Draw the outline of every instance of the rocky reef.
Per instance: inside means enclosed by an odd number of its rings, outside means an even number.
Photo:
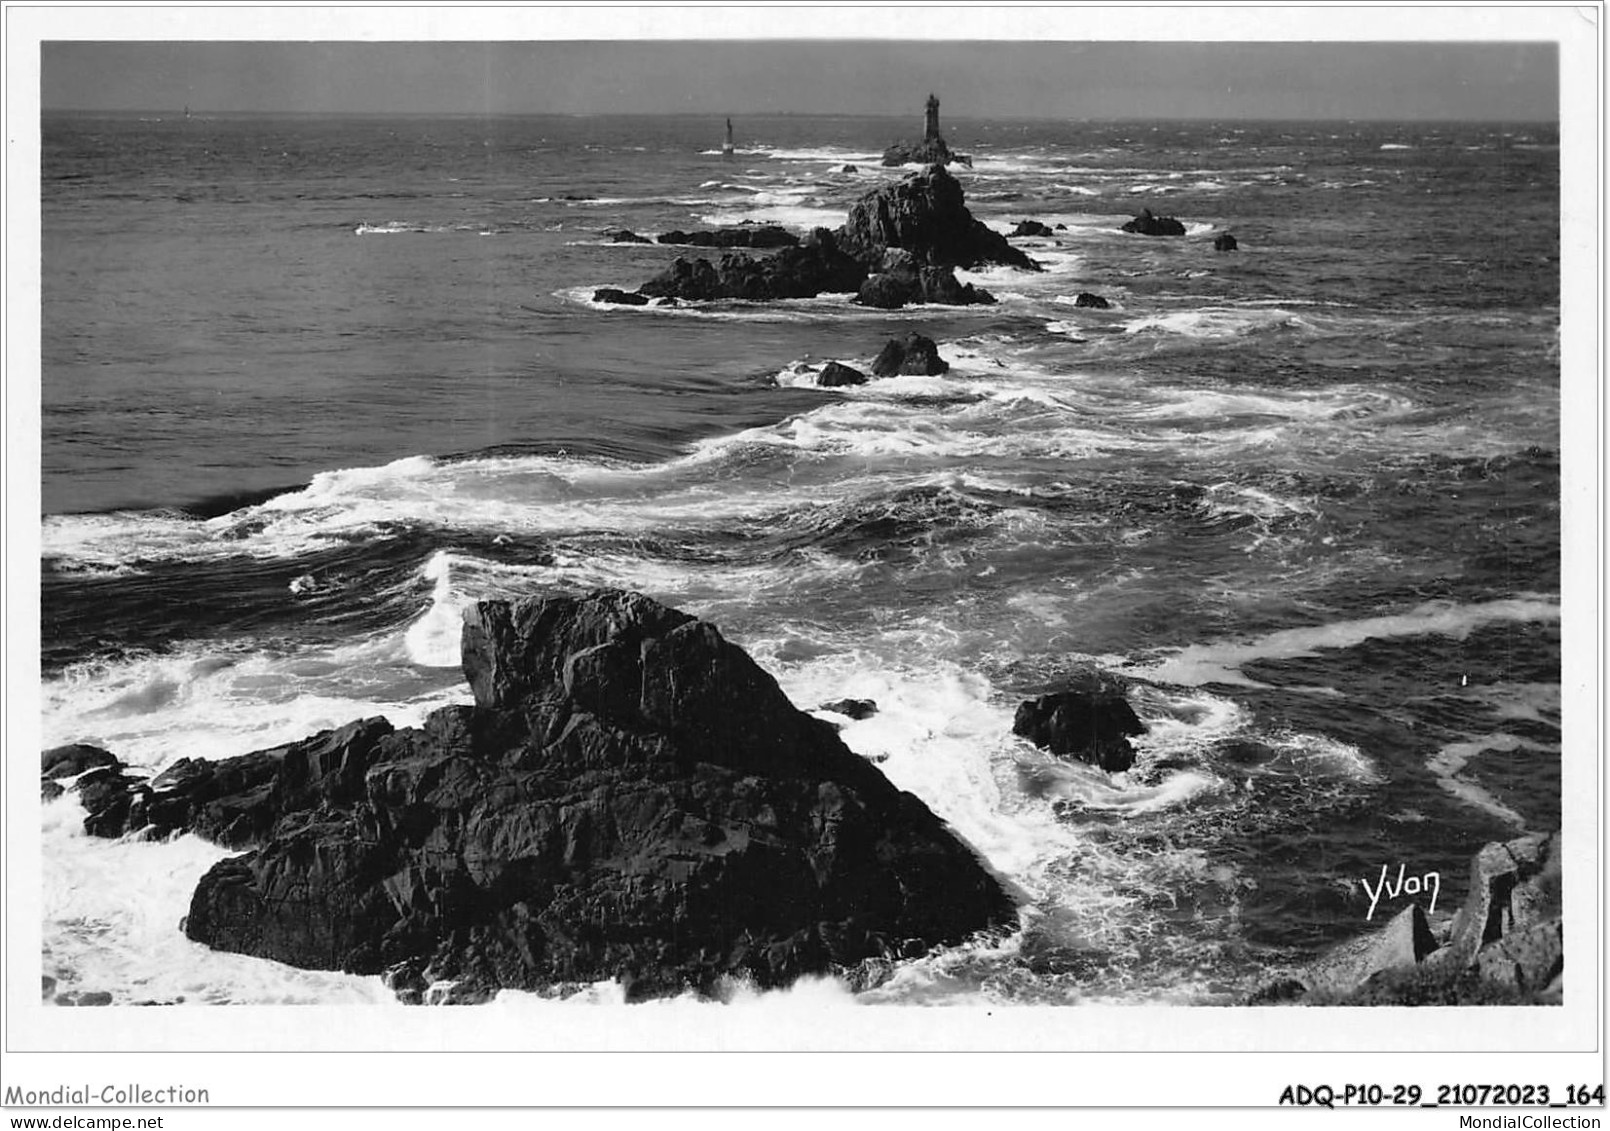
[[[455,1001],[483,1000],[503,988],[540,990],[619,978],[631,999],[716,989],[732,976],[773,988],[806,974],[864,970],[1018,924],[1015,903],[1003,885],[931,811],[842,744],[833,725],[795,709],[771,677],[713,626],[636,594],[600,590],[585,597],[481,602],[466,615],[461,653],[475,705],[437,709],[419,729],[395,729],[383,719],[362,720],[291,745],[214,762],[181,761],[148,783],[93,746],[60,748],[44,754],[45,781],[55,790],[70,778],[90,812],[85,827],[96,835],[195,833],[249,851],[213,866],[196,888],[183,929],[190,938],[215,948],[312,968],[385,975],[404,1000],[420,1000],[427,985],[453,982]]]
[[[988,291],[956,281],[953,270],[1002,265],[1035,272],[1039,265],[968,211],[960,184],[939,164],[864,194],[851,208],[845,224],[835,231],[818,227],[796,246],[759,258],[733,253],[716,260],[677,258],[669,268],[631,293],[604,287],[595,292],[596,301],[641,304],[634,299],[667,298],[682,300],[742,299],[755,301],[809,297],[824,293],[855,293],[860,304],[890,309],[913,301],[959,305],[994,302]]]
[[[1183,236],[1187,233],[1184,224],[1174,217],[1155,216],[1149,208],[1144,208],[1141,214],[1122,225],[1121,230],[1134,234],[1153,236]]]
[[[797,246],[800,242],[799,238],[786,229],[776,225],[756,225],[745,223],[735,227],[687,232],[674,230],[660,234],[655,242],[664,245],[681,245],[720,248],[751,248],[764,249]]]
[[[854,301],[859,305],[888,309],[898,308],[910,303],[929,303],[949,305],[993,304],[996,300],[989,292],[970,284],[962,285],[949,267],[923,265],[910,251],[895,247],[886,250],[878,270],[865,278]]]
[[[756,258],[734,253],[723,255],[715,263],[703,258],[693,260],[677,257],[667,270],[642,285],[636,293],[639,297],[702,301],[732,299],[755,301],[811,297],[823,293],[856,292],[867,274],[860,261],[842,251],[837,237],[831,230],[817,228],[796,247],[785,248],[770,256]]]
[[[986,266],[1008,266],[1031,272],[1040,269],[1031,258],[973,216],[967,208],[961,184],[941,166],[936,165],[863,195],[852,207],[844,226],[839,229],[841,247],[872,270],[880,265],[888,248],[903,248],[924,266],[975,269]]]

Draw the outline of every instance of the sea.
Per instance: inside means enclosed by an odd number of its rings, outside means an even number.
[[[597,287],[635,288],[691,250],[609,237],[768,222],[799,232],[840,225],[857,197],[915,170],[880,167],[884,146],[920,135],[919,118],[735,116],[736,153],[722,154],[723,120],[706,117],[285,117],[172,112],[42,116],[41,614],[42,744],[95,743],[152,775],[180,758],[229,758],[375,714],[405,726],[470,697],[459,668],[460,615],[475,600],[627,587],[712,621],[772,674],[795,704],[840,724],[843,741],[937,813],[1022,897],[1021,929],[908,960],[871,987],[821,980],[814,993],[869,1005],[1229,1005],[1416,902],[1439,924],[1461,903],[1475,849],[1561,824],[1560,152],[1554,123],[945,120],[969,209],[997,232],[1037,219],[1053,234],[1012,240],[1045,269],[962,271],[995,305],[861,309],[849,297],[622,307],[594,303]],[[114,1004],[397,1004],[378,979],[214,953],[179,928],[198,877],[229,852],[189,835],[158,843],[87,838],[70,794],[42,808],[42,972],[61,994],[109,994]],[[1011,734],[1016,705],[1095,668],[1124,678],[1146,731],[1125,774],[1058,760]],[[830,360],[866,370],[886,340],[914,331],[935,339],[950,371],[819,389],[815,375]],[[1119,227],[1144,207],[1184,222],[1182,238],[1132,236]],[[877,714],[853,721],[821,706],[846,697],[875,700]],[[578,1003],[619,1001],[618,985],[576,992]]]

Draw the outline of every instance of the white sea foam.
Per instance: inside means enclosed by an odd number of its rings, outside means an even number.
[[[1441,787],[1462,801],[1516,827],[1523,828],[1526,822],[1522,816],[1482,786],[1464,776],[1462,772],[1471,761],[1484,754],[1512,753],[1526,749],[1558,758],[1559,749],[1542,745],[1507,733],[1497,733],[1473,740],[1444,745],[1425,763]]]
[[[1560,619],[1560,607],[1557,601],[1541,597],[1517,597],[1470,605],[1432,601],[1402,613],[1317,626],[1284,630],[1246,641],[1229,641],[1187,646],[1168,658],[1139,665],[1146,677],[1171,684],[1198,685],[1211,682],[1252,686],[1258,685],[1239,671],[1240,666],[1255,660],[1316,656],[1325,650],[1351,648],[1367,640],[1437,634],[1461,640],[1484,625],[1508,621],[1551,622]]]
[[[834,147],[800,148],[774,147],[762,147],[758,152],[777,160],[819,163],[824,162],[837,164],[875,162],[881,159],[881,153]]]
[[[1163,314],[1147,315],[1123,323],[1124,330],[1132,334],[1152,331],[1184,335],[1193,338],[1216,339],[1233,338],[1260,331],[1283,328],[1313,330],[1313,324],[1294,312],[1279,308],[1209,307]]]
[[[132,844],[86,836],[81,829],[85,811],[70,793],[43,805],[42,970],[57,981],[57,994],[110,992],[114,1005],[149,1002],[197,1005],[230,1003],[396,1005],[396,999],[377,978],[296,969],[272,962],[213,950],[186,938],[179,928],[197,882],[211,866],[234,853],[187,835],[161,844]]]
[[[747,221],[758,224],[774,224],[799,231],[807,231],[819,227],[835,228],[844,222],[844,209],[807,205],[802,196],[779,195],[774,197],[775,203],[766,203],[761,199],[768,194],[760,194],[755,199],[756,203],[726,208],[720,211],[702,214],[698,218],[701,223],[721,227],[738,225]]]

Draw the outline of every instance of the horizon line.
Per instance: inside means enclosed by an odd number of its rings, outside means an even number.
[[[52,114],[127,116],[170,114],[182,120],[187,109],[192,121],[201,115],[240,117],[329,118],[453,118],[457,119],[534,118],[602,119],[607,118],[658,118],[717,119],[736,116],[724,112],[650,111],[575,112],[522,110],[480,111],[450,110],[406,111],[380,110],[233,109],[211,110],[182,105],[175,107],[148,108],[40,107],[40,117]],[[1288,117],[1193,115],[1166,116],[1156,115],[1085,117],[999,115],[995,116],[949,115],[946,122],[1102,123],[1109,122],[1209,122],[1279,124],[1304,123],[1395,124],[1411,123],[1560,125],[1561,118],[1557,111],[1553,117],[1449,117],[1433,115],[1403,118],[1323,116]],[[782,118],[824,118],[905,121],[911,114],[779,111],[746,115],[747,120]]]

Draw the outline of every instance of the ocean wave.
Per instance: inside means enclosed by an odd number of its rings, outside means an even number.
[[[174,926],[187,914],[196,884],[209,868],[237,852],[186,835],[161,844],[131,844],[92,837],[82,832],[83,809],[73,794],[44,804],[41,862],[42,972],[56,981],[56,994],[107,993],[113,1005],[152,1004],[299,1004],[331,1006],[399,1007],[396,999],[378,978],[294,968],[196,945]]]
[[[1440,787],[1464,803],[1520,830],[1525,828],[1527,822],[1519,813],[1499,800],[1493,793],[1462,773],[1470,762],[1483,755],[1531,750],[1557,759],[1559,748],[1547,746],[1505,733],[1495,733],[1473,740],[1446,744],[1427,760],[1426,767],[1435,777]]]
[[[817,227],[836,228],[844,222],[845,211],[841,208],[806,205],[803,201],[793,202],[783,201],[776,203],[764,203],[724,208],[719,211],[702,214],[698,218],[700,223],[719,227],[739,225],[748,222],[759,224],[774,224],[800,231],[808,231]]]
[[[1543,597],[1520,596],[1471,605],[1429,601],[1403,613],[1283,630],[1246,641],[1226,641],[1185,647],[1169,657],[1135,665],[1149,679],[1192,686],[1210,683],[1249,686],[1260,686],[1240,671],[1241,666],[1252,661],[1316,656],[1324,652],[1354,647],[1366,640],[1431,635],[1462,639],[1477,629],[1497,621],[1550,622],[1560,619],[1559,601]]]
[[[812,148],[758,147],[756,153],[777,160],[838,164],[876,162],[881,161],[881,152],[876,152],[829,146]]]
[[[1199,309],[1143,316],[1123,323],[1123,329],[1130,334],[1151,333],[1175,334],[1199,339],[1230,339],[1254,333],[1283,330],[1317,331],[1313,322],[1294,312],[1277,307],[1272,309],[1251,309],[1243,307],[1207,307]]]

